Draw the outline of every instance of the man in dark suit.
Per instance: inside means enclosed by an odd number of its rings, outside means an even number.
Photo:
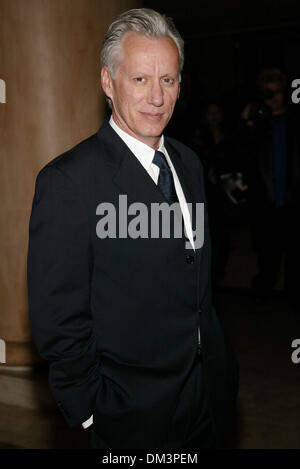
[[[50,361],[49,381],[53,396],[70,426],[81,424],[91,432],[92,448],[211,448],[218,444],[233,414],[238,382],[236,361],[225,340],[211,301],[210,288],[210,245],[206,210],[203,221],[200,208],[205,206],[202,166],[196,154],[176,140],[164,137],[163,131],[171,117],[180,89],[180,74],[183,64],[183,42],[172,22],[151,9],[136,9],[123,13],[110,27],[103,42],[101,77],[102,87],[112,108],[112,114],[98,132],[48,163],[38,174],[30,222],[28,266],[29,309],[33,339],[41,356]],[[177,236],[175,230],[163,231],[169,223],[173,226],[180,217],[186,236]],[[179,210],[170,211],[171,203]],[[162,208],[158,219],[156,208]]]

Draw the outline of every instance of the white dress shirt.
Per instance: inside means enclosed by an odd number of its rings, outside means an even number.
[[[155,151],[154,149],[135,138],[131,136],[120,128],[115,122],[112,115],[109,122],[111,126],[124,142],[139,161],[152,179],[157,185],[158,181],[160,168],[152,162],[154,157]],[[164,154],[172,172],[175,188],[180,206],[183,217],[186,235],[195,251],[190,214],[182,188],[174,167],[170,158],[164,145],[164,136],[162,135],[160,139],[158,151],[160,151]],[[85,429],[93,423],[93,414],[89,419],[82,424]]]

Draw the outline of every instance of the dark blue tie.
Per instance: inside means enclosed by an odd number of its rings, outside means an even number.
[[[160,168],[159,176],[158,181],[158,186],[163,194],[167,201],[171,204],[178,201],[176,192],[172,173],[170,168],[167,162],[164,154],[160,151],[156,151],[152,162]]]

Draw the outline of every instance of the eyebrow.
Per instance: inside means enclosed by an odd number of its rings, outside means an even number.
[[[167,77],[171,76],[169,77],[174,77],[174,74],[172,73],[168,73],[162,76],[160,77],[162,78]],[[176,74],[175,73],[175,77],[180,75],[178,74],[180,73]]]
[[[133,77],[143,76],[148,77],[149,77],[153,76],[146,73],[140,72],[136,72],[129,75]],[[161,78],[170,77],[178,77],[179,75],[179,73],[174,74],[170,72],[167,73],[159,77]]]

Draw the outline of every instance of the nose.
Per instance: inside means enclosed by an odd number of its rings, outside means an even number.
[[[161,84],[159,80],[155,80],[155,81],[151,83],[148,94],[148,103],[158,107],[162,106],[164,102],[164,97],[163,90]]]

